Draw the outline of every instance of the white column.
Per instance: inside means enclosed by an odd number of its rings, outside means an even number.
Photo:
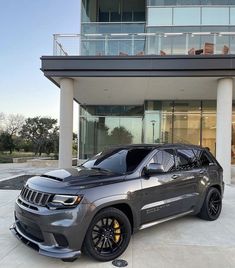
[[[60,80],[60,126],[59,149],[59,168],[68,168],[72,167],[72,146],[73,124],[73,105],[74,89],[74,85],[73,80],[68,78],[65,78]]]
[[[233,82],[233,78],[224,78],[219,80],[218,79],[217,92],[217,115],[216,138],[216,158],[223,168],[223,175],[225,183],[230,184],[231,182],[231,137],[232,115],[232,104]]]
[[[77,129],[78,127],[77,136],[77,157],[78,163],[79,165],[79,161],[80,157],[79,158],[80,152],[80,105],[78,102],[78,122],[77,122],[78,124]]]

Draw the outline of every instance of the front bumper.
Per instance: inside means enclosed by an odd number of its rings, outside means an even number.
[[[47,246],[40,243],[28,237],[22,232],[21,232],[19,228],[17,228],[17,224],[15,222],[10,228],[10,229],[15,236],[22,242],[29,247],[39,252],[39,254],[47,256],[52,257],[63,259],[72,258],[76,258],[80,256],[81,255],[81,251],[73,251],[69,249],[55,246]]]
[[[15,208],[15,223],[9,228],[15,236],[26,245],[39,252],[40,254],[61,259],[76,258],[80,256],[82,244],[86,233],[87,227],[86,220],[84,220],[88,206],[84,204],[72,209],[54,210],[50,210],[46,207],[32,206],[24,200],[19,197],[16,201]]]

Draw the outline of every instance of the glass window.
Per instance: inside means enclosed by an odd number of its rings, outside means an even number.
[[[202,25],[228,25],[229,23],[229,8],[223,7],[203,7],[202,10]]]
[[[216,115],[215,113],[213,114],[203,114],[202,119],[202,146],[204,147],[208,147],[213,155],[215,155],[216,147]]]
[[[82,7],[81,5],[82,11],[81,9],[82,22],[96,22],[97,20],[97,12],[96,14],[97,8],[97,1],[89,0],[82,0]]]
[[[177,165],[178,169],[187,169],[194,168],[198,166],[198,162],[196,156],[193,151],[194,150],[188,149],[178,149],[177,152]]]
[[[150,162],[151,163],[157,163],[162,165],[165,173],[166,172],[167,172],[175,170],[175,154],[174,150],[170,149],[165,149],[167,150],[159,150],[154,156]]]
[[[209,156],[208,155],[204,150],[200,150],[200,152],[199,161],[201,166],[210,166],[208,165],[212,162]]]
[[[149,8],[148,11],[148,26],[163,26],[172,25],[172,8]]]
[[[230,10],[230,23],[231,25],[235,25],[235,8],[233,7],[231,7]]]
[[[185,7],[187,8],[174,8],[174,14],[173,25],[177,26],[186,25],[200,25],[200,8],[191,8]]]
[[[82,166],[87,168],[102,169],[111,171],[115,173],[119,173],[123,174],[125,173],[134,171],[142,161],[150,152],[153,149],[137,148],[130,149],[120,148],[116,148],[118,149],[114,149],[103,152],[98,154],[84,163]]]
[[[231,152],[232,164],[235,164],[235,115],[233,112],[232,119],[232,141]]]
[[[142,117],[132,117],[98,116],[100,117],[92,116],[80,116],[80,158],[85,159],[111,146],[116,145],[123,144],[142,143]]]
[[[145,110],[151,111],[155,110],[165,112],[172,112],[173,108],[173,101],[146,101],[145,104]]]
[[[164,142],[167,143],[171,143],[172,141],[172,114],[170,113],[152,112],[146,112],[144,121],[144,125],[143,129],[144,133],[144,142],[147,143],[160,143]]]
[[[200,145],[200,129],[201,115],[199,114],[175,114],[174,117],[174,121],[173,142],[176,143],[182,143]]]
[[[186,100],[184,101],[175,101],[174,104],[174,111],[177,112],[200,112],[201,108],[201,102],[196,100],[194,101],[190,101]]]
[[[217,112],[216,111],[216,101],[212,100],[203,100],[202,103],[202,111],[208,113],[212,112],[213,113]]]
[[[169,5],[173,6],[180,5],[217,5],[234,5],[235,3],[235,1],[233,0],[189,0],[191,1],[187,0],[148,0],[147,5],[150,6],[162,6]]]

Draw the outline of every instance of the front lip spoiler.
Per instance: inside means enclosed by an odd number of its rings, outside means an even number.
[[[66,259],[75,258],[79,257],[81,255],[81,251],[73,251],[67,248],[58,247],[54,246],[46,246],[41,243],[35,241],[28,237],[17,228],[17,224],[15,223],[9,228],[16,238],[20,240],[22,242],[27,246],[39,252],[39,254],[46,256],[62,259]]]

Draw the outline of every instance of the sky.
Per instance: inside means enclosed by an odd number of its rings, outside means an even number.
[[[44,55],[53,55],[53,33],[79,33],[80,13],[80,0],[0,0],[1,7],[0,26],[0,113],[9,114],[21,114],[26,117],[43,116],[48,116],[59,119],[59,88],[45,77],[40,69],[41,64],[40,57]],[[74,106],[76,111],[77,105]]]

